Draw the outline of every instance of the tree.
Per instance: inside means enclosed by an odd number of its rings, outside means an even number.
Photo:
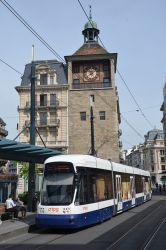
[[[29,168],[29,163],[27,162],[21,162],[20,175],[22,177],[26,179],[28,179],[28,178],[29,170],[28,172]],[[39,170],[39,164],[35,164],[35,174],[38,175],[39,175],[40,171]]]

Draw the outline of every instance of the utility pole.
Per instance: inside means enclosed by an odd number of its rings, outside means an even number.
[[[95,150],[94,134],[94,121],[93,110],[94,96],[95,95],[90,95],[90,117],[91,131],[91,155],[96,155]]]
[[[31,100],[30,117],[30,143],[31,145],[35,145],[35,72],[34,55],[34,44],[32,47],[32,55],[31,72]],[[33,211],[33,203],[35,195],[35,163],[30,162],[29,164],[29,168],[28,185],[28,211],[31,212]]]

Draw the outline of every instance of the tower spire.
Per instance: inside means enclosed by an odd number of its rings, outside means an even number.
[[[92,20],[91,5],[89,5],[89,19]]]
[[[89,6],[89,16],[88,20],[89,19],[87,23],[85,24],[84,29],[82,32],[82,33],[84,36],[84,43],[98,42],[99,29],[97,27],[96,21],[95,23],[92,19],[92,9],[90,4]]]

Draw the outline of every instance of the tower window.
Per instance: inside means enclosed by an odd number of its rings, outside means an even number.
[[[73,73],[79,73],[80,71],[80,66],[78,64],[74,64],[73,67]]]
[[[103,63],[103,71],[109,71],[109,64],[107,63]]]
[[[40,85],[47,85],[47,74],[41,74],[40,77]]]
[[[80,88],[80,80],[78,79],[73,79],[73,88]]]
[[[105,120],[106,118],[106,116],[105,111],[99,111],[99,114],[100,120]]]
[[[81,121],[86,121],[86,112],[80,112],[80,117]]]
[[[110,77],[104,77],[103,80],[104,87],[110,87],[111,86],[110,82],[111,83],[110,81]]]

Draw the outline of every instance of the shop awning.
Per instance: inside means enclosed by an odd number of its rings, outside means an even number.
[[[21,161],[25,162],[38,163],[44,163],[45,160],[49,157],[58,155],[63,154],[63,152],[56,150],[48,149],[50,148],[41,147],[25,143],[21,143],[16,141],[5,139],[0,139],[0,159],[9,160]]]

